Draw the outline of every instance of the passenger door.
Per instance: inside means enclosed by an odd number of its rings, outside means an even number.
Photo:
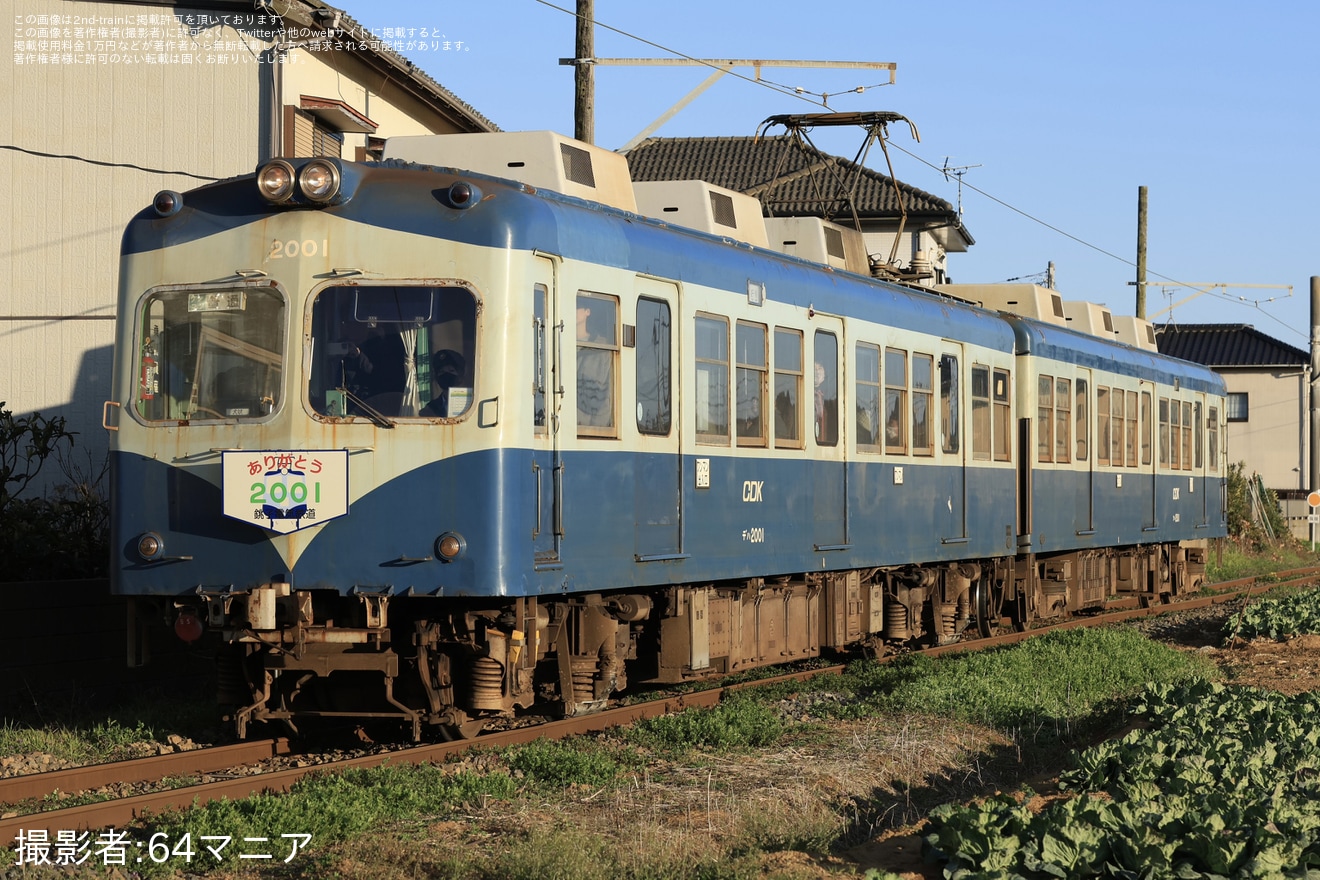
[[[945,341],[938,363],[939,407],[938,439],[942,470],[946,475],[946,506],[948,514],[941,543],[950,544],[966,543],[968,539],[967,520],[967,451],[963,442],[963,400],[962,349],[960,345]]]
[[[680,449],[680,426],[674,394],[676,386],[675,364],[679,363],[678,334],[674,332],[674,315],[679,313],[679,288],[675,284],[639,275],[636,280],[635,326],[633,332],[635,411],[638,445],[634,466],[635,558],[640,562],[677,558],[682,554],[683,464]]]
[[[563,532],[562,502],[563,490],[563,467],[560,448],[561,412],[563,397],[563,378],[561,370],[561,342],[563,326],[552,321],[558,313],[555,262],[543,257],[537,260],[537,276],[533,285],[532,369],[533,425],[532,471],[534,516],[531,533],[535,567],[550,568],[559,565]]]
[[[849,550],[847,523],[847,465],[843,415],[847,410],[841,354],[844,349],[843,325],[841,319],[817,314],[814,319],[815,328],[811,335],[812,364],[811,431],[813,506],[813,543],[815,551]]]
[[[1089,536],[1095,533],[1096,474],[1091,439],[1091,370],[1079,369],[1073,379],[1072,398],[1070,407],[1073,426],[1072,438],[1074,470],[1079,481],[1075,498],[1074,523],[1078,536]]]

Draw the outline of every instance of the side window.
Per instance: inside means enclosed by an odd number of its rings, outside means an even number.
[[[1055,462],[1069,462],[1071,453],[1071,428],[1072,414],[1070,408],[1072,402],[1071,385],[1071,380],[1064,378],[1056,379],[1055,410]]]
[[[907,449],[907,353],[901,350],[886,349],[884,368],[885,398],[885,451],[892,453],[905,453]]]
[[[838,441],[838,342],[833,332],[817,331],[814,338],[814,385],[815,435],[819,446],[836,446]]]
[[[801,448],[803,444],[801,429],[801,401],[803,373],[802,335],[800,331],[777,327],[774,336],[774,383],[775,447]]]
[[[912,449],[914,455],[933,455],[934,445],[933,431],[930,423],[932,416],[933,378],[934,358],[930,355],[913,353],[912,360]]]
[[[695,392],[696,427],[698,443],[727,445],[729,440],[729,357],[728,322],[726,318],[698,315],[695,320],[696,387]]]
[[[1169,464],[1170,458],[1170,450],[1169,438],[1170,430],[1169,399],[1161,397],[1159,401],[1159,465],[1166,468]]]
[[[618,426],[616,416],[616,377],[619,346],[617,297],[591,293],[578,293],[576,304],[577,378],[576,394],[579,436],[618,437]]]
[[[943,355],[940,360],[940,378],[941,420],[940,427],[942,452],[949,454],[956,454],[960,448],[960,387],[957,356]]]
[[[1097,423],[1097,439],[1096,443],[1097,463],[1101,465],[1110,465],[1111,412],[1110,407],[1110,388],[1106,386],[1097,386],[1097,403],[1096,407]]]
[[[1203,469],[1204,465],[1203,440],[1203,425],[1202,404],[1199,400],[1193,403],[1193,435],[1194,459],[1194,468],[1199,471]]]
[[[765,325],[739,321],[735,330],[736,370],[735,374],[737,438],[739,446],[764,446],[768,443],[765,417],[765,399],[767,387],[767,337]]]
[[[1219,472],[1219,413],[1218,408],[1213,406],[1208,408],[1207,422],[1209,465],[1210,472]]]
[[[1074,410],[1075,417],[1076,461],[1086,461],[1089,453],[1089,418],[1088,395],[1088,380],[1084,378],[1077,378],[1076,383],[1076,394]]]
[[[1175,471],[1183,466],[1183,403],[1172,399],[1168,404],[1168,465]]]
[[[637,428],[641,434],[668,436],[672,423],[671,321],[669,304],[664,301],[642,297],[637,302],[636,369]]]
[[[1137,407],[1137,392],[1133,391],[1125,391],[1127,416],[1126,427],[1126,464],[1130,467],[1137,467],[1137,446],[1139,426]]]
[[[990,460],[992,445],[989,370],[986,366],[973,365],[971,369],[971,389],[973,458],[977,460]]]
[[[1151,436],[1152,430],[1152,399],[1150,391],[1141,391],[1140,427],[1141,463],[1149,466],[1152,462]]]
[[[1182,412],[1181,429],[1182,448],[1181,465],[1183,470],[1191,470],[1192,466],[1192,406],[1190,401],[1184,401],[1181,405]]]
[[[546,407],[547,359],[546,305],[547,289],[544,285],[536,284],[533,291],[534,308],[533,321],[532,356],[533,372],[532,381],[533,403],[533,422],[535,433],[540,434],[546,433],[548,424]]]
[[[1054,416],[1053,410],[1054,380],[1052,376],[1042,375],[1038,377],[1038,413],[1037,421],[1038,443],[1038,460],[1044,463],[1052,461]]]
[[[856,433],[856,443],[858,451],[880,453],[879,427],[880,377],[880,354],[878,346],[866,343],[857,343],[855,350],[854,370],[856,385],[855,392],[857,416]]]
[[[996,369],[993,374],[994,442],[994,459],[998,461],[1007,461],[1011,460],[1012,438],[1011,403],[1010,394],[1010,375],[1008,371]]]
[[[1111,464],[1116,467],[1124,466],[1124,440],[1126,432],[1126,419],[1125,392],[1119,388],[1113,388],[1111,398],[1112,415],[1111,426]]]

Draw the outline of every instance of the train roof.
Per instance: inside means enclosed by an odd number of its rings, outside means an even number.
[[[319,208],[272,206],[259,195],[253,174],[207,185],[184,194],[178,215],[161,219],[150,207],[139,213],[123,235],[123,254],[145,252],[257,223],[276,210],[317,210],[363,225],[423,235],[435,235],[475,245],[545,252],[722,290],[745,297],[749,281],[763,284],[766,299],[793,304],[820,313],[880,322],[897,328],[943,336],[1011,353],[1013,333],[996,315],[934,292],[905,287],[779,252],[564,194],[474,172],[391,160],[364,164],[341,162],[346,191],[341,203]],[[483,197],[462,212],[464,223],[449,222],[456,218],[443,196],[455,177],[473,182]],[[381,197],[362,198],[370,190]],[[296,166],[310,160],[292,160]]]
[[[1224,380],[1213,371],[1201,365],[1030,318],[1004,313],[1003,317],[1013,328],[1016,338],[1018,354],[1031,355],[1123,375],[1146,379],[1191,390],[1220,394],[1225,392]]]

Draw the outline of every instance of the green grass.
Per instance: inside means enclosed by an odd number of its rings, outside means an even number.
[[[917,656],[883,665],[860,661],[849,666],[844,674],[820,677],[805,684],[773,686],[756,690],[781,699],[792,693],[823,693],[832,698],[812,703],[812,714],[824,719],[848,719],[884,714],[926,713],[1007,730],[1052,731],[1058,735],[1081,734],[1107,721],[1116,705],[1152,682],[1172,684],[1215,677],[1218,671],[1208,660],[1183,654],[1125,628],[1106,627],[1065,630],[1002,649],[932,658]]]
[[[1207,565],[1207,582],[1214,583],[1249,577],[1259,577],[1269,575],[1277,571],[1313,566],[1320,563],[1320,554],[1311,552],[1309,543],[1290,541],[1283,542],[1265,552],[1245,551],[1234,541],[1224,541],[1221,555],[1212,546]]]
[[[1214,667],[1196,656],[1182,654],[1124,628],[1066,630],[1004,649],[930,659],[918,657],[884,665],[859,660],[842,672],[799,683],[764,685],[735,692],[714,708],[661,717],[609,735],[533,744],[485,753],[474,772],[469,762],[447,766],[394,765],[305,778],[290,793],[214,803],[156,817],[132,833],[137,841],[159,834],[173,842],[189,834],[196,850],[203,835],[226,836],[235,842],[224,868],[233,870],[243,837],[270,837],[272,847],[292,845],[280,834],[311,834],[312,842],[293,862],[301,876],[357,876],[362,866],[343,862],[344,852],[383,836],[411,867],[409,875],[468,880],[571,877],[652,880],[686,877],[732,880],[761,876],[762,855],[778,851],[822,855],[849,838],[854,806],[822,799],[789,803],[772,798],[738,798],[722,791],[717,777],[707,795],[738,808],[720,817],[718,833],[706,834],[707,817],[677,836],[669,827],[642,831],[626,819],[599,827],[573,827],[570,812],[579,801],[637,806],[632,791],[657,757],[672,766],[716,765],[739,752],[782,751],[812,740],[837,719],[897,718],[914,713],[993,727],[1042,754],[1091,731],[1150,682],[1173,684],[1214,678]],[[150,729],[108,723],[81,730],[78,735],[107,748],[148,735]],[[562,812],[562,819],[521,828],[497,821],[492,829],[480,817]],[[451,821],[463,825],[463,846],[437,847],[428,835],[431,824]],[[148,876],[163,876],[184,866],[173,858],[161,866],[142,864]],[[396,859],[369,877],[402,876]],[[193,872],[208,870],[209,855],[188,867]],[[11,747],[21,735],[10,728]]]
[[[784,735],[786,726],[772,706],[746,692],[733,692],[712,709],[691,708],[677,714],[662,716],[640,722],[624,733],[624,738],[633,744],[663,752],[685,752],[695,749],[716,749],[722,751],[759,748],[772,745]]]
[[[155,741],[158,735],[157,731],[141,720],[128,727],[112,719],[82,727],[53,726],[49,727],[23,727],[7,721],[0,729],[0,755],[13,755],[31,753],[45,753],[58,760],[82,763],[111,761],[130,756],[131,747]]]
[[[6,717],[0,728],[0,757],[37,752],[51,755],[54,759],[76,763],[99,763],[150,754],[152,744],[163,742],[173,733],[189,738],[209,737],[218,719],[215,704],[209,700],[182,700],[151,693],[108,712],[90,712],[76,705],[48,711],[40,717]]]

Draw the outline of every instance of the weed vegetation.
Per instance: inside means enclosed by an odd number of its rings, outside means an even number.
[[[603,735],[479,752],[447,766],[392,766],[310,777],[289,792],[203,806],[158,817],[134,835],[197,842],[207,836],[278,838],[279,834],[310,834],[312,842],[289,866],[235,869],[203,852],[187,868],[216,876],[423,877],[468,880],[728,878],[854,876],[860,872],[839,854],[891,825],[924,815],[951,795],[968,797],[1004,782],[997,761],[1017,774],[1049,765],[1051,755],[1093,733],[1151,681],[1170,687],[1211,680],[1212,666],[1124,629],[1081,629],[990,652],[878,664],[858,662],[837,674],[790,686],[770,685],[739,691],[711,710],[692,709]],[[933,744],[953,730],[962,739],[932,767]],[[143,864],[144,876],[176,876],[185,865]],[[904,753],[923,756],[906,769],[897,766]],[[841,728],[856,742],[839,741]],[[865,739],[861,754],[848,750]]]
[[[0,757],[37,754],[49,756],[51,763],[58,766],[108,762],[153,754],[156,746],[171,736],[190,738],[214,724],[215,708],[210,700],[165,699],[145,693],[141,698],[125,704],[110,714],[90,719],[76,705],[32,719],[15,717],[6,718],[0,725]]]

